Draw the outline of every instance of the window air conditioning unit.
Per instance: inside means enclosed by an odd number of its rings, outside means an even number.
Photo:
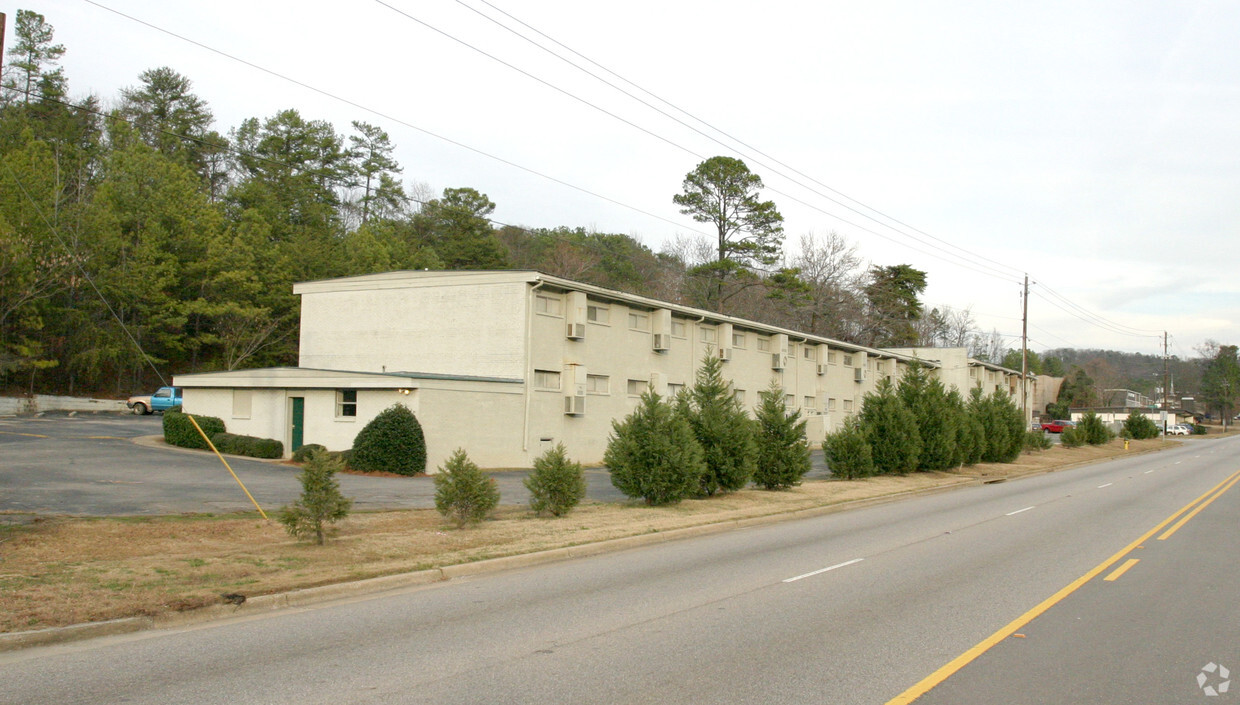
[[[859,367],[854,369],[855,377],[854,375],[855,382],[860,383],[865,381],[867,377],[867,371],[864,367]]]
[[[572,395],[564,397],[564,413],[567,415],[583,415],[585,412],[586,395]]]
[[[580,340],[585,338],[586,325],[583,323],[568,323],[566,326],[566,337],[570,339]]]
[[[670,347],[670,336],[666,334],[657,333],[653,335],[653,350],[658,351],[667,351]]]
[[[826,375],[828,371],[828,364],[817,364],[816,371],[817,369],[817,375]]]
[[[719,358],[723,361],[727,361],[731,359],[731,354],[732,352],[731,348],[720,348],[718,352]]]
[[[787,365],[787,355],[782,353],[772,353],[772,369],[777,370],[783,370]]]

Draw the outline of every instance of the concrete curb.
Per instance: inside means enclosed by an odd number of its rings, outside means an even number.
[[[830,514],[967,487],[1027,478],[1096,463],[1159,452],[1166,448],[1156,448],[1108,458],[1094,459],[1034,472],[990,478],[966,477],[941,485],[790,511],[721,521],[676,529],[447,566],[419,571],[251,597],[242,606],[214,605],[188,611],[31,631],[0,634],[0,652],[156,629],[180,627],[242,615],[248,616],[291,608],[307,608],[337,600],[375,595],[384,592],[472,576],[539,565],[751,527]]]

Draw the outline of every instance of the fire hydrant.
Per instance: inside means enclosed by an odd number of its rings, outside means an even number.
[[[1129,440],[1125,438],[1124,443],[1124,449],[1127,450],[1129,449]]]

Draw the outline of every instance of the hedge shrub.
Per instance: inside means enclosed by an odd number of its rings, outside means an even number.
[[[311,453],[315,451],[327,451],[326,447],[320,444],[313,443],[304,445],[300,448],[294,451],[292,455],[292,461],[300,463],[307,462]]]
[[[274,459],[283,457],[283,442],[275,440],[222,432],[212,435],[211,440],[219,452],[240,455],[257,458]]]
[[[162,422],[165,442],[171,445],[179,447],[208,450],[208,445],[186,414],[169,410],[164,413]],[[226,428],[222,419],[210,416],[194,415],[194,418],[205,434],[209,437],[225,432]]]
[[[403,405],[396,404],[380,413],[363,428],[354,439],[352,457],[347,461],[350,467],[361,472],[390,472],[402,475],[416,475],[425,472],[426,462],[426,451],[423,431],[413,412]]]
[[[1083,429],[1078,426],[1076,427],[1066,427],[1060,435],[1061,444],[1065,447],[1073,448],[1083,446],[1086,442],[1087,438]]]
[[[1134,410],[1129,415],[1124,422],[1122,433],[1125,437],[1137,440],[1157,438],[1160,431],[1159,425],[1146,416]]]
[[[1101,445],[1107,443],[1113,439],[1114,435],[1102,420],[1094,412],[1090,411],[1085,413],[1078,426],[1084,435],[1085,441],[1091,445]]]
[[[1032,450],[1043,451],[1049,449],[1053,446],[1053,442],[1046,433],[1040,430],[1031,430],[1026,432],[1024,440],[1024,446],[1026,450]]]

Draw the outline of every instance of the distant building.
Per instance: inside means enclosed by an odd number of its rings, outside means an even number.
[[[758,405],[758,393],[773,383],[780,388],[788,408],[800,409],[807,421],[807,437],[815,444],[860,408],[863,396],[883,377],[896,381],[916,358],[962,392],[976,385],[1019,395],[1018,372],[968,358],[963,349],[876,349],[527,271],[461,272],[402,271],[297,284],[293,291],[301,297],[300,366],[176,376],[187,411],[221,417],[231,432],[283,440],[289,453],[304,443],[319,443],[331,449],[347,449],[362,426],[385,408],[399,402],[414,411],[426,432],[430,472],[459,446],[483,467],[525,467],[556,442],[564,442],[572,457],[588,464],[601,462],[613,421],[631,413],[645,389],[670,396],[691,385],[706,355],[720,355],[738,400],[750,412]]]

